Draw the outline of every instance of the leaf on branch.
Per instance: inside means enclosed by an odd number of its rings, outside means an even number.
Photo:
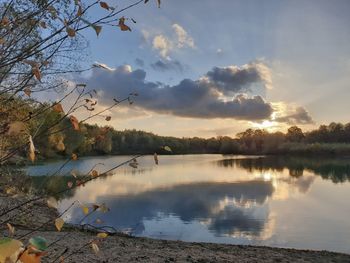
[[[66,31],[69,37],[75,37],[76,36],[76,32],[73,28],[67,27],[66,26]]]
[[[29,159],[30,159],[33,164],[35,160],[35,148],[32,137],[30,134],[29,139]]]
[[[98,233],[97,236],[99,238],[105,238],[109,235],[108,234],[104,232],[102,233]]]
[[[34,66],[36,67],[32,67],[32,72],[38,81],[41,81],[41,73],[38,66]]]
[[[75,116],[71,115],[69,118],[74,130],[79,131],[80,129],[79,125],[79,121],[78,120]]]
[[[3,45],[5,43],[5,39],[4,38],[0,38],[0,45]]]
[[[2,18],[1,22],[1,26],[2,26],[6,27],[10,22],[8,18],[6,16]]]
[[[157,153],[154,153],[154,160],[156,165],[158,165],[159,162]]]
[[[100,33],[102,29],[102,26],[96,25],[92,25],[92,27],[95,31],[97,36],[99,36]]]
[[[65,222],[64,221],[62,218],[59,218],[55,219],[55,225],[57,230],[60,231],[61,231],[62,228]]]
[[[48,207],[57,209],[58,208],[58,204],[57,200],[53,197],[49,197],[47,200],[47,203]]]
[[[91,245],[93,252],[97,255],[98,255],[100,250],[99,249],[98,245],[97,245],[96,241],[92,241]]]
[[[61,113],[65,113],[64,112],[62,105],[59,103],[58,103],[54,105],[53,104],[52,109],[56,112]]]
[[[14,122],[13,122],[8,125],[8,129],[7,134],[11,136],[16,135],[23,133],[26,129],[26,124],[20,121],[16,121]]]
[[[12,236],[10,237],[14,236],[15,232],[15,228],[9,223],[6,224],[8,228],[9,236]]]
[[[73,184],[74,183],[70,181],[68,182],[67,183],[68,188],[72,188]]]
[[[89,208],[87,206],[83,205],[81,205],[81,208],[84,214],[85,215],[89,214]]]
[[[93,177],[96,177],[100,174],[95,170],[92,170],[90,174],[92,178]]]
[[[109,9],[110,9],[108,4],[106,2],[102,2],[101,0],[100,5],[101,7],[109,11]]]
[[[123,17],[122,16],[119,20],[118,26],[120,27],[121,31],[131,31],[131,28],[125,24],[125,18]]]
[[[75,161],[79,158],[78,157],[77,154],[73,153],[72,152],[71,159]]]
[[[80,17],[83,13],[82,7],[79,5],[77,13],[77,17]]]
[[[111,120],[111,116],[107,116],[105,119],[106,121],[110,121]]]
[[[23,88],[25,89],[23,90],[25,94],[29,97],[30,97],[31,93],[31,89],[29,87],[25,87],[27,88]]]

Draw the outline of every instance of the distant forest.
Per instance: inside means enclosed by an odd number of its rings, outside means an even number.
[[[80,122],[78,128],[71,124],[71,120],[67,117],[62,117],[62,113],[53,107],[45,111],[45,118],[38,120],[33,120],[30,124],[31,133],[45,131],[55,123],[53,132],[37,137],[34,143],[37,151],[37,156],[42,159],[57,158],[68,156],[74,153],[80,156],[132,154],[151,154],[155,152],[162,154],[170,154],[161,148],[168,145],[172,150],[171,154],[198,154],[209,153],[232,154],[327,154],[350,155],[350,124],[332,123],[328,125],[322,125],[316,130],[304,132],[297,126],[290,127],[286,133],[278,132],[270,132],[260,129],[249,129],[237,134],[234,138],[226,136],[220,136],[207,139],[195,137],[189,138],[180,138],[165,136],[159,136],[149,132],[133,130],[118,131],[109,126],[101,126],[85,124]],[[8,111],[8,114],[14,114],[17,119],[26,117],[46,106],[45,104],[33,104],[24,108],[20,98],[12,101],[12,111]],[[12,144],[11,140],[20,140],[20,137],[8,137],[2,144]],[[7,128],[11,131],[15,125],[11,124]],[[112,118],[106,117],[106,123]],[[25,156],[27,152],[23,151],[21,155]],[[63,121],[56,121],[63,118]]]

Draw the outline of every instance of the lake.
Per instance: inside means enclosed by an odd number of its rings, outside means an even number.
[[[97,211],[83,221],[97,226],[96,219],[102,220],[102,225],[111,226],[118,230],[127,231],[133,235],[162,239],[238,244],[244,244],[335,251],[350,253],[350,158],[333,158],[257,157],[210,155],[178,155],[174,156],[159,156],[159,165],[154,165],[153,156],[139,158],[139,167],[135,169],[127,165],[114,171],[112,175],[97,179],[79,187],[61,199],[59,209],[63,212],[75,199],[84,204],[106,204],[111,210],[106,213]],[[104,171],[127,159],[131,156],[84,157],[76,161],[68,163],[58,174],[68,174],[73,169],[81,173],[86,173],[97,163],[96,170]],[[41,175],[52,174],[62,166],[63,161],[28,167],[27,172],[31,175]],[[74,223],[79,222],[84,215],[78,204],[66,213],[65,220]],[[74,180],[73,176],[67,175],[66,180]]]

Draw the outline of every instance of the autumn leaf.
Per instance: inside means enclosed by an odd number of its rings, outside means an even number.
[[[105,119],[106,121],[110,121],[111,120],[111,116],[107,116]]]
[[[8,228],[9,236],[14,236],[15,230],[15,228],[9,223],[6,224]]]
[[[125,26],[125,19],[126,18],[122,17],[119,19],[119,23],[118,26],[120,27],[121,31],[131,31],[130,26],[129,28],[126,24]]]
[[[32,137],[30,134],[29,139],[29,158],[32,162],[33,164],[35,160],[35,148]]]
[[[76,36],[76,32],[73,28],[67,27],[66,26],[66,31],[68,36],[71,37],[75,37]]]
[[[106,2],[102,2],[101,0],[100,5],[101,7],[109,11],[109,9],[110,9],[108,4]]]
[[[97,36],[99,36],[100,33],[102,29],[102,26],[94,25],[92,25],[92,27],[95,31]]]
[[[82,7],[79,5],[77,13],[77,17],[80,17],[82,15],[83,11],[82,12]]]
[[[99,248],[95,241],[94,240],[91,244],[92,249],[95,254],[98,255],[100,250],[99,249]]]
[[[75,161],[79,158],[78,157],[77,154],[73,153],[72,152],[71,159]]]
[[[102,233],[98,233],[97,236],[99,238],[105,238],[109,235],[108,234],[104,232]]]
[[[34,66],[36,67],[32,67],[32,72],[38,81],[41,81],[41,74],[39,68],[40,67]]]
[[[81,208],[83,212],[85,215],[89,214],[89,208],[87,206],[83,205],[81,205]]]
[[[49,197],[47,200],[47,203],[48,207],[57,209],[58,208],[58,204],[57,200],[53,197]]]
[[[52,108],[55,112],[62,113],[60,112],[64,113],[64,111],[62,105],[59,103],[58,103],[54,105],[53,104]]]
[[[12,239],[7,237],[4,237],[0,238],[0,262],[3,263],[7,262],[12,263],[16,262],[20,254],[24,251],[24,247],[22,242],[18,240]]]
[[[64,220],[61,218],[57,218],[55,221],[55,225],[58,231],[62,231],[61,230],[64,224]]]
[[[75,116],[71,115],[69,118],[74,130],[78,131],[79,130],[80,130],[79,126],[79,122],[77,118]]]
[[[158,162],[158,157],[157,153],[154,153],[154,160],[156,165],[158,165],[159,161]]]
[[[26,87],[26,89],[25,87],[23,91],[29,98],[31,94],[31,89],[29,87]]]
[[[100,174],[95,170],[92,170],[90,174],[91,174],[92,177],[96,177]]]
[[[61,152],[65,150],[65,146],[63,142],[63,138],[60,138],[59,142],[56,144],[56,147],[57,151]]]

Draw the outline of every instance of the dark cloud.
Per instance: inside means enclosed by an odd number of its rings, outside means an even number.
[[[238,94],[230,95],[231,99],[222,100],[222,95],[223,91],[238,91],[243,92],[249,83],[253,84],[261,80],[256,77],[253,73],[249,74],[244,74],[238,70],[239,77],[235,77],[235,71],[230,72],[234,75],[229,78],[227,73],[220,74],[216,68],[203,77],[197,80],[184,79],[179,84],[172,86],[165,85],[158,82],[148,82],[145,80],[146,76],[146,72],[140,69],[132,71],[130,66],[125,65],[119,67],[113,71],[107,71],[99,69],[94,69],[91,76],[86,82],[90,88],[103,90],[102,103],[110,103],[113,97],[120,98],[124,98],[131,92],[136,92],[140,95],[135,99],[135,106],[152,111],[165,114],[171,114],[179,116],[199,118],[228,118],[246,120],[259,120],[269,118],[273,110],[272,105],[264,100],[261,96],[255,96],[249,97],[243,94]],[[234,87],[233,79],[238,79]],[[243,80],[244,76],[247,76],[248,80]]]
[[[144,67],[144,63],[145,64],[143,60],[139,58],[136,58],[135,60],[135,64],[140,67]]]
[[[310,124],[314,123],[314,122],[312,118],[305,108],[301,107],[297,107],[292,113],[290,113],[287,115],[279,117],[276,118],[275,121],[280,122],[284,122],[290,125],[299,124]]]
[[[251,63],[245,65],[241,67],[234,66],[224,67],[215,67],[210,71],[206,75],[212,83],[214,85],[218,88],[217,89],[226,94],[230,92],[239,92],[247,90],[251,85],[256,83],[260,83],[266,86],[271,84],[271,74],[268,68],[264,64],[260,63]]]
[[[151,67],[155,70],[163,72],[168,71],[174,71],[180,73],[184,72],[184,67],[179,61],[175,60],[165,61],[159,60],[154,63],[151,64]]]

